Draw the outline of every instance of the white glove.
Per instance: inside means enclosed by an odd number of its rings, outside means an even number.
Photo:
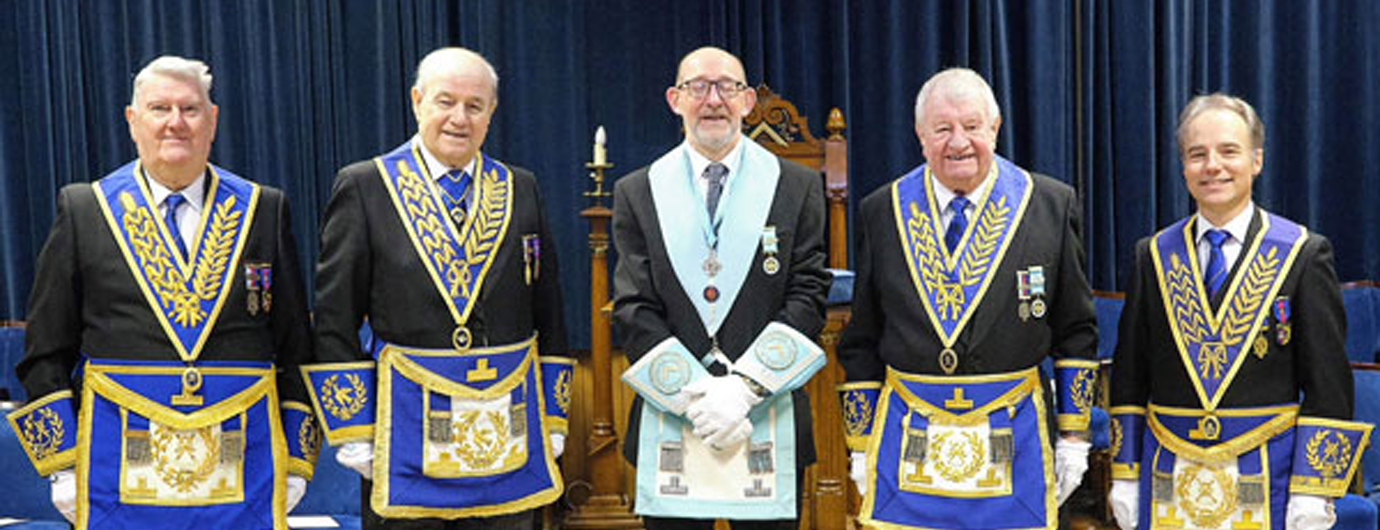
[[[1056,497],[1057,505],[1062,505],[1081,483],[1084,475],[1088,468],[1088,456],[1091,446],[1090,442],[1074,438],[1060,437],[1056,443],[1055,470],[1057,490]]]
[[[291,512],[298,504],[302,499],[306,492],[307,482],[305,478],[295,474],[288,474],[286,485],[287,486],[286,511]]]
[[[550,433],[549,440],[553,458],[558,458],[563,454],[566,437],[566,435],[561,433]]]
[[[735,375],[705,377],[686,385],[682,390],[692,397],[691,405],[686,409],[686,417],[693,422],[695,435],[706,439],[721,431],[738,427],[738,423],[746,418],[750,408],[763,400],[752,392],[741,378]]]
[[[1286,511],[1286,530],[1326,530],[1332,527],[1336,521],[1335,508],[1331,499],[1317,495],[1305,494],[1290,494]]]
[[[372,464],[374,447],[373,442],[357,441],[344,443],[338,450],[336,454],[336,461],[346,467],[355,471],[368,480],[372,480]]]
[[[51,501],[55,507],[69,523],[75,524],[76,518],[76,482],[74,469],[62,469],[49,476]]]
[[[849,476],[856,486],[860,496],[866,496],[867,491],[866,478],[866,452],[850,452],[850,459]]]
[[[1128,479],[1113,479],[1109,500],[1114,517],[1121,530],[1135,530],[1138,524],[1139,490],[1139,485],[1137,481]]]
[[[732,427],[727,429],[721,430],[711,435],[704,438],[705,443],[715,450],[720,452],[730,450],[736,447],[742,442],[750,438],[752,433],[753,427],[749,419],[744,418]]]

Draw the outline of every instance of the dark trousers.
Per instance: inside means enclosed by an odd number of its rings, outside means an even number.
[[[385,518],[373,511],[371,504],[372,481],[361,479],[361,502],[360,511],[363,530],[535,530],[536,510],[526,510],[511,514],[488,517],[480,517],[451,520],[434,518],[414,519]]]
[[[799,519],[801,507],[801,493],[803,489],[804,469],[797,471],[795,504],[797,517],[790,519],[764,520],[727,520],[733,530],[796,530],[799,526]],[[645,530],[712,530],[716,519],[696,519],[643,516]]]

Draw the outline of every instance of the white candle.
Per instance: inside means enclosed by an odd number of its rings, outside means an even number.
[[[606,164],[606,151],[605,147],[606,139],[605,131],[603,127],[599,126],[596,131],[594,139],[593,154],[593,165],[601,166]]]

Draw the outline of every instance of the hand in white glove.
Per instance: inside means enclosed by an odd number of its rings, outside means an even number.
[[[296,474],[288,474],[286,485],[287,486],[286,511],[291,512],[299,503],[305,494],[307,483],[306,479]]]
[[[1113,479],[1109,500],[1114,517],[1121,530],[1135,530],[1138,524],[1139,490],[1139,485],[1137,481],[1128,479]]]
[[[1290,494],[1287,505],[1286,514],[1286,530],[1326,530],[1332,527],[1336,521],[1335,508],[1331,499],[1317,495],[1305,494]]]
[[[1084,475],[1088,468],[1088,456],[1091,446],[1090,442],[1071,437],[1060,437],[1056,443],[1055,468],[1056,483],[1057,487],[1056,494],[1057,505],[1062,505],[1081,483]]]
[[[336,461],[346,467],[355,471],[368,480],[372,480],[372,464],[374,447],[372,442],[356,441],[342,444],[336,454]]]
[[[706,444],[716,451],[726,451],[734,449],[741,443],[751,437],[753,426],[749,419],[744,418],[732,427],[727,429],[721,430],[708,436],[703,437]]]
[[[549,441],[553,458],[558,458],[563,454],[566,435],[561,433],[551,433],[549,437]]]
[[[850,452],[850,459],[849,476],[856,486],[860,496],[866,496],[867,491],[866,476],[866,452]]]
[[[721,431],[737,428],[739,422],[746,418],[750,408],[763,400],[752,392],[740,377],[731,375],[702,378],[685,386],[682,391],[696,397],[686,411],[686,417],[692,421],[696,435],[706,439]]]
[[[51,501],[55,507],[69,523],[76,524],[76,482],[74,469],[62,469],[49,476]]]

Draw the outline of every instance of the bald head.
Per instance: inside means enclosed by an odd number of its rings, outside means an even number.
[[[741,62],[737,57],[722,49],[714,47],[706,46],[693,51],[682,58],[677,71],[676,84],[679,84],[693,77],[695,73],[706,69],[711,65],[721,66],[723,71],[731,75],[738,81],[746,82],[745,70]]]
[[[492,89],[492,95],[496,98],[499,78],[496,72],[490,63],[482,56],[475,52],[468,49],[457,47],[449,47],[435,50],[426,55],[418,64],[413,89],[424,95],[433,80],[444,75],[464,75],[477,73],[483,75],[488,81]]]
[[[682,118],[682,126],[690,146],[710,160],[719,161],[733,149],[741,135],[742,121],[754,108],[757,93],[747,86],[744,67],[739,59],[721,48],[702,47],[686,55],[679,64],[676,83],[666,89],[666,99],[671,110]]]

